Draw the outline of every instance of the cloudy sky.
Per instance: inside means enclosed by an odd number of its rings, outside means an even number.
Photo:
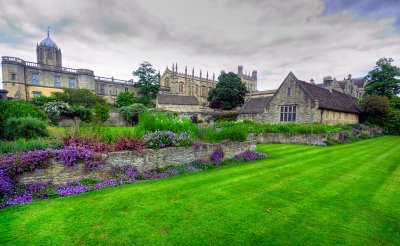
[[[237,71],[237,65],[243,65],[245,71],[258,70],[259,78],[258,88],[262,90],[277,88],[289,71],[293,71],[297,77],[307,81],[313,77],[318,83],[326,74],[341,79],[350,73],[355,77],[366,75],[380,57],[393,57],[396,65],[400,64],[400,0],[206,0],[136,0],[84,0],[39,0],[0,0],[1,5],[0,18],[0,56],[14,56],[29,61],[36,61],[35,45],[45,38],[47,26],[51,26],[51,37],[62,50],[64,66],[74,68],[86,68],[94,70],[96,75],[124,79],[132,79],[132,72],[142,60],[150,61],[157,70],[164,71],[167,65],[177,62],[179,70],[183,72],[186,64],[190,72],[194,66],[197,75],[202,68],[203,76],[207,72],[219,74],[220,70]]]

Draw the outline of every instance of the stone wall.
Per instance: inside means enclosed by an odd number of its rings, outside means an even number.
[[[224,150],[225,158],[230,158],[239,153],[248,150],[256,151],[255,141],[247,141],[243,142],[231,142],[211,144],[205,144],[202,149],[197,150],[192,147],[173,147],[157,150],[147,149],[141,154],[130,151],[113,152],[103,155],[109,164],[96,169],[90,170],[86,170],[83,163],[70,168],[54,160],[51,160],[51,165],[47,168],[33,172],[22,174],[19,178],[19,182],[24,184],[31,183],[35,183],[52,181],[55,184],[60,184],[69,181],[93,178],[100,180],[110,178],[113,166],[129,166],[134,167],[140,171],[145,171],[154,169],[172,164],[179,165],[186,164],[198,159],[209,159],[209,157],[216,148],[220,147]]]
[[[123,118],[121,113],[117,110],[111,110],[109,111],[110,115],[110,118],[103,124],[106,126],[129,126],[130,124],[131,123],[127,121]]]
[[[338,141],[338,133],[326,134],[302,134],[280,133],[263,133],[261,134],[249,134],[248,139],[252,141],[256,141],[256,143],[261,143],[265,144],[272,143],[297,144],[303,144],[312,145],[321,143],[325,142],[329,139]]]

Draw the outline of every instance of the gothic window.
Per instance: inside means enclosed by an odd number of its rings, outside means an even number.
[[[199,90],[198,85],[196,85],[195,90],[196,95],[198,95],[198,88]]]
[[[290,96],[291,94],[291,87],[288,87],[287,92],[287,96]]]
[[[21,95],[20,91],[17,91],[14,96],[15,99],[20,99],[20,93]]]
[[[182,94],[183,90],[183,83],[180,83],[179,86],[179,92],[181,92]]]
[[[57,88],[61,87],[61,80],[60,76],[54,76],[54,87],[58,87]]]
[[[167,79],[169,78],[165,79],[165,87],[170,87],[169,79]]]
[[[291,105],[289,106],[281,106],[280,109],[280,121],[283,122],[295,122],[296,120],[296,107],[295,105]]]
[[[33,73],[32,76],[32,84],[37,85],[41,84],[40,83],[39,78],[39,73]]]
[[[201,96],[205,96],[205,87],[203,86],[201,86]]]
[[[11,75],[11,80],[15,81],[16,79],[16,74],[14,73],[12,74]]]
[[[69,78],[69,88],[74,89],[75,87],[75,78]]]

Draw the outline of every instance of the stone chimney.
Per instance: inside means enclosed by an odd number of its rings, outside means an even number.
[[[238,68],[238,73],[236,74],[240,75],[243,75],[243,65],[239,65]]]
[[[253,70],[252,73],[252,77],[251,75],[252,79],[253,79],[257,81],[257,70]]]
[[[331,92],[332,92],[333,82],[333,80],[331,76],[325,76],[323,79],[323,84],[324,88],[330,91]]]
[[[314,79],[312,78],[311,77],[310,84],[314,84],[315,85]]]

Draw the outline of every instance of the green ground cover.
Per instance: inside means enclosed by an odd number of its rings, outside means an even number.
[[[400,245],[400,137],[386,136],[343,145],[325,147],[279,144],[258,146],[258,150],[269,154],[268,159],[218,168],[208,171],[102,190],[71,197],[38,202],[29,205],[13,206],[0,211],[0,245],[130,245],[134,244],[215,245],[293,244],[314,245],[354,244],[359,245]]]

